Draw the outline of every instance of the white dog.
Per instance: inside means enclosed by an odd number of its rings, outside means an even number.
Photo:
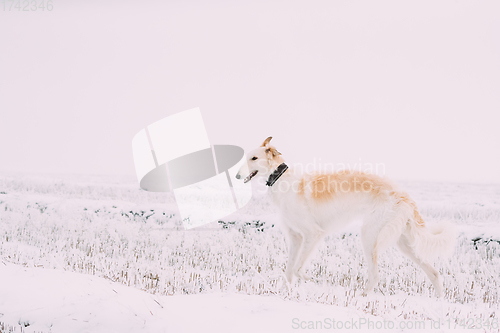
[[[283,228],[288,237],[289,249],[289,257],[285,274],[287,281],[292,283],[294,276],[309,280],[305,272],[305,265],[312,252],[324,236],[340,229],[356,218],[363,218],[361,237],[369,274],[364,294],[371,292],[378,282],[379,278],[377,263],[377,256],[384,249],[393,244],[397,244],[400,250],[421,267],[433,284],[438,297],[444,295],[440,273],[428,262],[436,256],[447,256],[453,251],[456,237],[454,225],[441,223],[439,228],[432,230],[426,226],[417,209],[415,202],[404,192],[398,190],[386,180],[378,176],[354,171],[342,171],[333,173],[299,174],[286,165],[282,156],[275,148],[269,144],[272,137],[268,137],[261,146],[247,154],[248,160],[235,177],[248,182],[257,175],[267,178],[267,185],[270,189],[270,196],[279,209],[283,223]]]

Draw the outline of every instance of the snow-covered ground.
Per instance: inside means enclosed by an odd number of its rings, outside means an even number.
[[[425,220],[429,223],[450,220],[458,225],[460,234],[455,254],[451,259],[435,263],[444,276],[445,298],[434,298],[434,290],[424,273],[395,249],[390,249],[380,256],[380,283],[374,294],[367,297],[360,295],[367,275],[356,225],[326,239],[311,261],[310,272],[316,282],[299,282],[289,290],[284,283],[283,273],[287,256],[284,238],[279,230],[274,209],[264,198],[256,198],[243,209],[222,221],[186,231],[183,227],[171,194],[142,192],[133,177],[44,176],[0,174],[0,332],[188,332],[203,331],[226,332],[280,332],[309,330],[311,323],[323,322],[324,330],[333,319],[339,322],[393,322],[393,330],[423,320],[428,326],[440,319],[440,329],[461,329],[466,325],[478,331],[497,331],[500,297],[500,184],[400,183],[416,201]]]
[[[273,295],[261,296],[217,292],[185,296],[179,295],[173,296],[155,295],[98,277],[59,270],[23,267],[18,265],[2,262],[0,273],[2,277],[0,308],[4,311],[2,320],[15,326],[22,325],[24,332],[35,331],[70,332],[202,332],[210,331],[221,332],[236,330],[240,332],[285,332],[292,331],[293,314],[311,318],[318,316],[344,318],[348,320],[363,318],[367,320],[376,321],[376,317],[353,310],[321,304],[290,302],[285,301]]]

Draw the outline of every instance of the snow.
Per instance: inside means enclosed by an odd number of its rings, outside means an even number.
[[[168,296],[154,295],[98,277],[53,269],[32,268],[1,262],[0,267],[0,275],[2,279],[0,286],[0,308],[2,312],[0,320],[7,323],[24,325],[24,332],[48,331],[55,332],[104,332],[198,332],[207,331],[207,326],[213,332],[291,332],[293,315],[305,318],[315,318],[319,316],[349,319],[368,318],[375,320],[373,316],[335,306],[292,302],[288,302],[273,296],[258,296],[216,293],[182,296]]]
[[[460,233],[455,253],[450,259],[435,262],[436,268],[443,274],[445,294],[443,299],[434,298],[434,289],[423,272],[393,248],[380,255],[379,263],[381,282],[373,295],[360,296],[367,276],[356,223],[337,234],[327,237],[311,260],[309,272],[315,281],[297,283],[288,288],[284,282],[283,273],[287,257],[285,243],[274,208],[262,197],[257,197],[243,209],[225,219],[199,228],[185,231],[171,194],[140,191],[133,177],[0,175],[0,331],[29,332],[187,332],[203,331],[226,332],[296,332],[292,320],[308,323],[330,318],[359,321],[365,319],[408,323],[413,320],[442,321],[441,330],[460,321],[471,320],[498,321],[500,290],[500,185],[409,182],[400,182],[418,204],[421,213],[428,224],[449,220],[458,226]],[[475,331],[490,331],[475,325]],[[471,241],[482,236],[475,244]]]

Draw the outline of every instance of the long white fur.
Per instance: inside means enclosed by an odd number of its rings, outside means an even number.
[[[274,203],[278,206],[282,222],[282,228],[287,236],[289,247],[289,256],[285,276],[290,284],[294,277],[310,279],[305,272],[306,263],[318,244],[326,235],[337,231],[355,219],[362,218],[361,238],[368,269],[368,281],[365,288],[365,294],[371,292],[378,282],[377,255],[389,246],[396,244],[401,251],[421,267],[434,285],[438,297],[443,295],[441,275],[430,263],[438,256],[445,257],[450,255],[455,247],[456,233],[455,227],[450,223],[445,223],[432,227],[418,225],[415,216],[416,207],[401,198],[408,196],[403,192],[394,191],[392,185],[374,196],[363,192],[343,192],[327,200],[318,200],[313,197],[313,191],[306,185],[311,184],[311,175],[300,173],[290,167],[270,189],[270,195]],[[252,179],[266,180],[283,160],[281,154],[273,147],[269,145],[270,137],[261,146],[248,154],[248,162],[238,171],[237,178],[247,178],[253,171],[257,171],[257,176]],[[301,190],[300,184],[305,185]]]

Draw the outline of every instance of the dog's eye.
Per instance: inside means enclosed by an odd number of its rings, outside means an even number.
[[[254,157],[251,158],[251,160],[257,160],[258,158],[254,156]]]

